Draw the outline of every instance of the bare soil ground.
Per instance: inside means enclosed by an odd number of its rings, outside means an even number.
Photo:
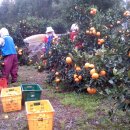
[[[57,98],[52,97],[52,98],[47,96],[49,92],[50,95],[51,93],[47,88],[45,81],[46,77],[46,73],[40,73],[32,67],[28,67],[24,66],[19,68],[19,82],[14,84],[10,84],[10,87],[17,86],[23,83],[27,84],[28,83],[35,83],[40,84],[42,88],[45,88],[42,93],[41,99],[48,99],[51,103],[55,111],[54,122],[54,130],[78,130],[76,120],[79,118],[83,118],[85,114],[81,109],[76,108],[69,106],[65,106],[61,104]],[[13,112],[5,113],[3,112],[2,108],[2,104],[0,101],[0,130],[28,130],[28,125],[26,115],[25,107],[23,105],[22,110]]]
[[[126,119],[126,115],[119,117],[121,116],[116,117],[112,122],[105,120],[105,116],[107,120],[109,118],[107,117],[106,116],[106,112],[111,106],[110,101],[106,100],[102,100],[99,106],[95,112],[95,114],[92,118],[88,118],[87,114],[82,110],[83,109],[73,107],[69,105],[68,106],[64,106],[60,101],[57,96],[55,96],[54,90],[49,88],[48,87],[45,81],[47,76],[47,72],[43,72],[41,73],[37,72],[37,70],[32,67],[28,66],[23,66],[19,68],[19,79],[18,83],[10,84],[9,87],[18,86],[22,83],[24,84],[31,83],[36,83],[40,85],[43,89],[42,96],[41,94],[41,99],[48,99],[51,103],[55,111],[54,120],[54,130],[130,130],[130,126],[129,117],[128,115]],[[3,112],[2,108],[2,104],[0,101],[0,130],[28,130],[28,122],[26,116],[26,111],[24,106],[22,106],[22,110],[13,112],[5,113]]]

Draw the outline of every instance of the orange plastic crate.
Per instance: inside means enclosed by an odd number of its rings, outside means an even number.
[[[26,111],[27,115],[27,118],[28,122],[29,130],[52,130],[53,128],[53,122],[54,114],[54,110],[50,102],[48,101],[50,100],[40,100],[36,101],[31,101],[25,102]]]
[[[1,92],[1,99],[4,113],[5,112],[9,112],[14,111],[21,110],[21,106],[22,96],[21,87],[14,87],[10,88],[3,88]]]
[[[0,90],[1,92],[2,88],[7,88],[7,79],[5,78],[0,78]]]

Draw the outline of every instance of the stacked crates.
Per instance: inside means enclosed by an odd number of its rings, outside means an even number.
[[[21,110],[22,106],[22,103],[25,103],[26,112],[27,114],[27,118],[28,122],[29,130],[53,130],[54,111],[54,110],[49,100],[40,100],[42,91],[42,88],[37,84],[21,84],[21,87],[3,88],[2,87],[1,94],[1,100],[4,112],[9,112],[14,111]]]
[[[50,102],[48,101],[50,100],[40,100],[38,101],[33,101],[25,102],[27,117],[28,122],[29,130],[52,130],[53,128],[54,111],[54,110]]]
[[[4,113],[5,112],[9,112],[14,111],[21,110],[21,105],[22,95],[21,88],[19,87],[13,87],[11,88],[3,88],[1,92],[1,99]]]

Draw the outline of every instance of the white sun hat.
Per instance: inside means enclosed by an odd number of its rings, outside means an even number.
[[[3,37],[7,35],[9,35],[9,33],[7,29],[6,28],[2,28],[1,30],[0,28],[0,33],[1,37]]]
[[[46,33],[53,32],[54,32],[53,28],[51,27],[47,27],[46,29]]]
[[[78,25],[79,24],[76,23],[72,24],[71,29],[71,31],[78,31],[79,29]]]

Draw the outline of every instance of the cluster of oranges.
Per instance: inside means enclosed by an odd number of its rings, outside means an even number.
[[[98,45],[102,45],[105,41],[104,39],[98,39]]]
[[[95,27],[92,27],[88,30],[86,30],[86,34],[93,35],[99,37],[101,36],[101,33],[98,31],[96,31]]]
[[[86,63],[85,64],[84,68],[86,69],[91,68],[90,73],[92,79],[98,79],[100,75],[101,76],[105,76],[106,75],[106,71],[105,70],[101,70],[100,73],[97,73],[96,69],[95,68],[94,64]]]
[[[73,77],[75,82],[78,83],[82,80],[82,75],[74,74]]]
[[[94,28],[96,27],[92,27],[88,30],[86,30],[86,34],[87,34],[99,37],[101,36],[101,33]],[[106,41],[102,38],[98,38],[97,44],[100,45],[101,45]]]

